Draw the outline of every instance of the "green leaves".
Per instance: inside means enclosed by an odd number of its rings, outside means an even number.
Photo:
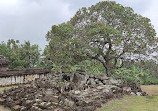
[[[0,44],[0,55],[4,55],[7,59],[8,60],[11,62],[10,68],[12,69],[25,68],[32,68],[37,66],[39,61],[40,55],[40,51],[38,45],[31,45],[29,41],[25,41],[25,43],[24,44],[20,44],[19,40],[14,41],[16,40],[10,39],[12,40],[8,40],[7,44],[3,42],[1,43]]]
[[[48,41],[54,38],[59,37],[63,39],[66,39],[72,36],[72,31],[71,26],[70,26],[65,23],[60,24],[59,26],[53,25],[51,31],[48,31],[46,35],[46,37]]]
[[[144,62],[145,61],[141,61],[139,62],[134,63],[132,62],[126,62],[124,68],[119,69],[115,70],[115,73],[113,73],[113,76],[117,78],[119,78],[124,82],[126,83],[131,82],[135,83],[136,82],[142,85],[142,84],[144,85],[157,84],[158,82],[157,76],[157,72],[158,68],[157,69],[157,64],[152,61],[148,61]]]

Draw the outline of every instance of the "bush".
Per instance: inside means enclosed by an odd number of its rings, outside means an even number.
[[[146,79],[144,83],[144,85],[150,85],[148,84],[152,85],[150,84],[154,85],[157,85],[158,83],[158,78],[152,77],[150,77]]]
[[[105,73],[105,69],[102,64],[94,60],[90,61],[88,60],[84,60],[86,61],[83,61],[78,64],[74,66],[72,66],[70,71],[83,70],[89,73]]]
[[[115,78],[121,79],[122,82],[126,83],[131,82],[129,83],[140,82],[138,76],[135,75],[131,69],[123,68],[119,69],[118,69],[113,72],[115,73],[112,73],[112,76]]]
[[[137,83],[141,85],[154,84],[158,84],[158,79],[152,76],[149,72],[149,70],[144,71],[142,68],[134,66],[129,67],[131,68],[123,68],[115,70],[113,74],[112,75],[113,77],[118,78],[122,80],[122,82],[126,83],[130,82],[135,83]]]

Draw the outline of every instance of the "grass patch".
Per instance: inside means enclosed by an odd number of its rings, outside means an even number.
[[[141,86],[141,89],[149,95],[151,96],[154,95],[158,95],[158,85],[145,85]]]
[[[1,105],[0,106],[0,111],[12,111],[10,109],[5,107]]]
[[[116,100],[102,110],[99,111],[158,111],[158,96],[125,96],[125,97],[119,100]]]
[[[149,85],[145,86],[141,86],[142,90],[146,92],[149,95],[147,96],[125,96],[121,99],[120,100],[116,99],[118,100],[113,100],[109,102],[102,108],[97,110],[98,111],[158,111],[158,85]]]
[[[6,87],[0,87],[0,92],[3,92],[5,88],[6,89],[10,89],[14,87],[19,87],[17,86],[10,86]]]

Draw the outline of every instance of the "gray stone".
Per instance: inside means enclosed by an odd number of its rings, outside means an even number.
[[[103,83],[106,84],[108,83],[108,80],[103,80]]]
[[[105,74],[101,79],[104,80],[108,80],[109,78],[109,76],[108,78]]]
[[[98,79],[93,80],[96,82],[101,81]]]
[[[47,95],[52,94],[53,90],[51,89],[47,89],[46,92]]]
[[[103,85],[103,84],[100,80],[99,85]]]
[[[95,74],[95,78],[97,79],[101,79],[103,76],[103,74]]]
[[[55,111],[64,111],[64,110],[60,108],[56,108],[56,109],[53,110]]]
[[[137,95],[133,92],[129,93],[134,96]]]
[[[77,90],[73,92],[77,95],[81,93],[81,91]]]
[[[37,106],[41,103],[34,103],[33,106]]]
[[[90,78],[94,78],[95,77],[94,74],[90,74]]]
[[[54,102],[50,102],[54,105],[58,105],[60,103]]]
[[[142,96],[142,93],[141,92],[137,92],[136,95],[138,96]]]
[[[47,108],[51,106],[53,104],[51,102],[47,102],[45,105]]]
[[[32,106],[31,109],[33,111],[42,111],[42,109],[36,106]],[[26,109],[25,111],[27,111]]]
[[[84,79],[84,83],[86,83],[86,82],[89,78],[90,76],[89,75],[85,75]]]
[[[96,83],[93,78],[90,78],[87,82],[88,85],[96,85]]]
[[[20,111],[26,111],[28,109],[24,106],[21,106],[21,107]]]
[[[67,99],[65,99],[65,104],[70,107],[73,107],[74,106],[74,102]]]
[[[36,104],[37,103],[41,103],[43,101],[40,99],[35,99]]]
[[[30,100],[26,100],[26,105],[29,104],[30,104],[34,101]]]
[[[103,83],[106,85],[111,85],[113,83],[109,80],[103,80]]]
[[[125,90],[128,92],[131,92],[132,91],[131,87],[129,87]]]
[[[58,97],[59,96],[51,95],[48,95],[44,96],[42,100],[46,102],[54,102],[58,103],[59,102]]]
[[[39,104],[39,107],[42,109],[46,109],[47,108],[46,105],[47,102],[43,102]]]
[[[108,89],[103,89],[104,94],[105,93],[109,93],[111,91]]]
[[[95,87],[99,90],[101,90],[105,88],[102,86],[99,86]]]
[[[110,78],[110,81],[112,85],[120,84],[118,83],[121,82],[112,78]]]

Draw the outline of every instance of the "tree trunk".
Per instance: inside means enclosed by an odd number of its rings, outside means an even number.
[[[106,73],[109,78],[110,75],[110,61],[108,60],[106,60]]]
[[[94,57],[94,59],[102,63],[102,64],[106,70],[106,74],[109,78],[110,74],[110,63],[109,65],[110,61],[108,60],[103,61],[99,59],[96,57]],[[106,62],[105,63],[105,61],[106,61]]]
[[[104,63],[106,62],[102,62],[103,65],[106,70],[106,74],[109,78],[110,74],[110,69],[109,60],[108,62]]]
[[[109,78],[110,74],[110,69],[108,65],[106,68],[106,74]]]

